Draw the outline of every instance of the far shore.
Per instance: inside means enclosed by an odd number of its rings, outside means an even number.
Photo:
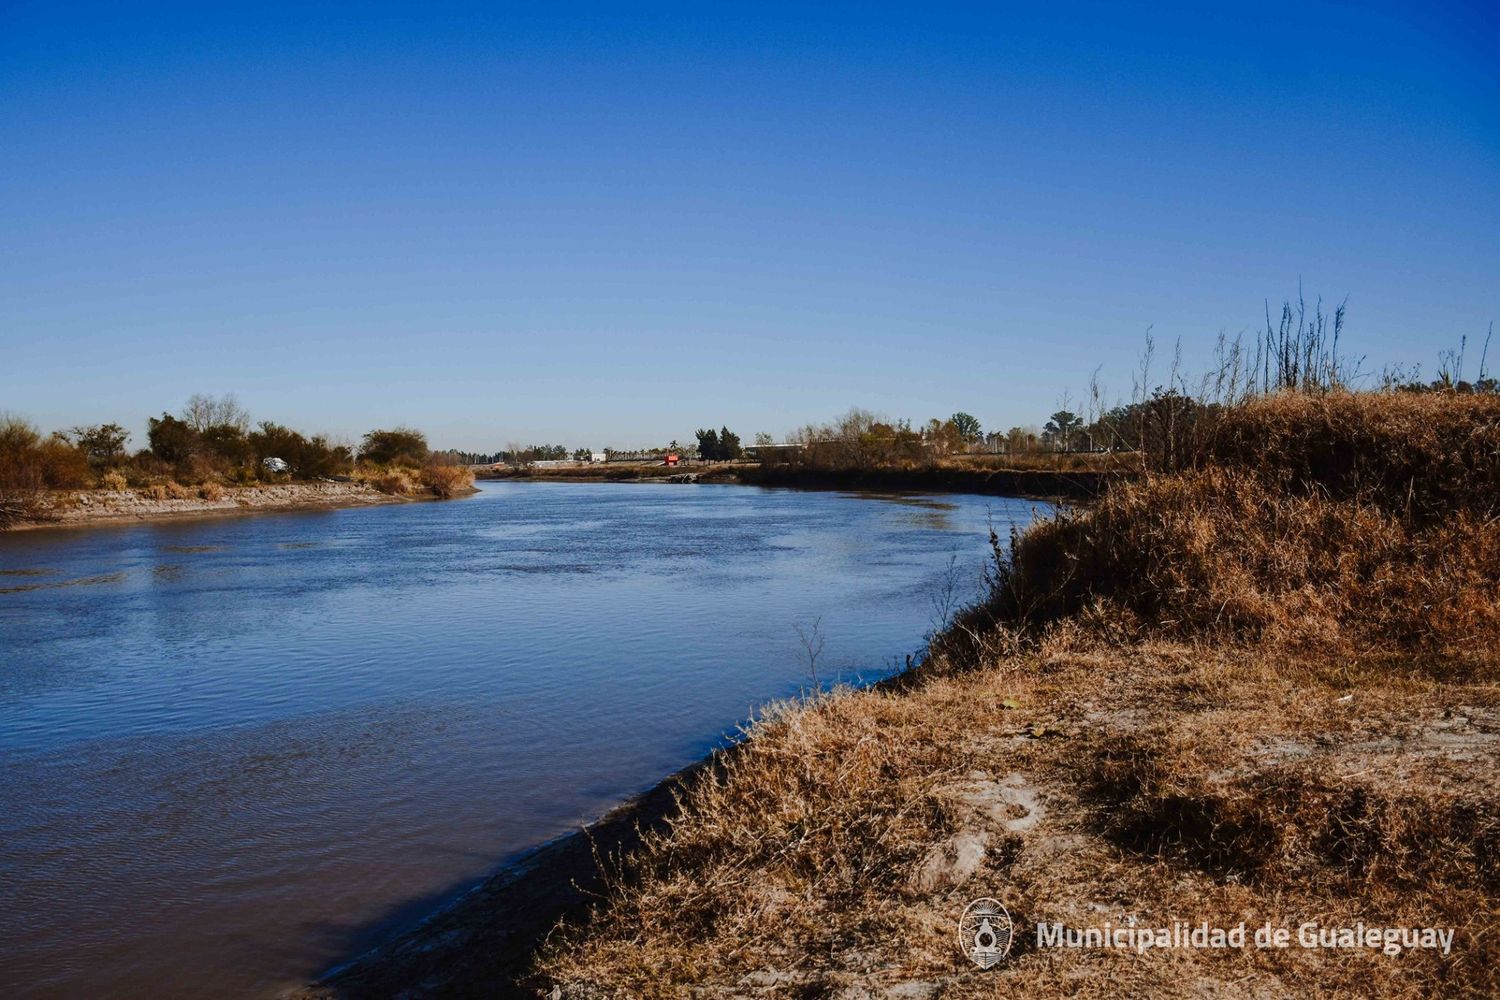
[[[950,466],[847,468],[821,468],[747,462],[669,466],[659,463],[613,463],[545,468],[474,467],[475,476],[480,480],[525,481],[608,482],[665,481],[673,477],[693,476],[697,482],[858,491],[952,493],[1011,496],[1050,501],[1088,500],[1100,494],[1109,481],[1130,473],[1093,470],[1016,469]]]
[[[850,469],[826,469],[734,462],[677,466],[643,463],[590,465],[556,468],[473,468],[476,478],[483,481],[605,483],[682,481],[809,489],[885,492],[960,493],[1012,496],[1049,501],[1085,501],[1098,495],[1116,472],[934,467]],[[14,523],[0,532],[79,528],[265,512],[308,511],[439,499],[427,493],[388,494],[365,482],[321,480],[223,488],[208,496],[157,497],[139,489],[52,491],[45,517]],[[455,495],[475,492],[471,486]]]
[[[94,527],[208,517],[229,516],[267,512],[310,511],[438,499],[430,495],[390,495],[367,484],[355,482],[316,481],[225,488],[213,499],[197,496],[157,499],[136,490],[92,490],[58,491],[51,496],[48,517],[20,522],[3,529],[10,532]]]

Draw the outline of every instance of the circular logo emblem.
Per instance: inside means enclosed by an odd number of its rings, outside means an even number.
[[[1007,956],[1012,945],[1013,927],[1011,918],[1005,907],[996,899],[986,897],[973,900],[963,912],[958,923],[958,941],[960,949],[967,958],[983,969],[991,968]]]

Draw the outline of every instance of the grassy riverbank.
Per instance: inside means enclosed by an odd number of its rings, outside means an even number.
[[[754,485],[861,491],[905,491],[935,493],[944,492],[1023,497],[1052,500],[1089,500],[1098,496],[1110,482],[1127,473],[1087,469],[1070,471],[1035,468],[1017,469],[955,464],[910,467],[836,468],[812,468],[789,465],[748,466],[737,473],[738,481]]]
[[[779,996],[991,996],[996,989],[1036,995],[1488,996],[1500,989],[1496,907],[1500,878],[1496,751],[1500,749],[1500,522],[1500,400],[1447,395],[1274,396],[1232,411],[1188,469],[1116,487],[1094,509],[1065,514],[1025,535],[987,602],[954,622],[922,669],[898,689],[848,693],[771,712],[721,770],[689,781],[680,814],[618,868],[591,919],[567,923],[541,950],[531,983],[578,997]],[[1131,919],[1154,927],[1178,920],[1291,927],[1294,945],[1284,949],[1175,950],[1148,954],[1034,947],[1038,921],[1090,928]],[[1018,919],[1017,952],[1003,967],[983,973],[956,953],[953,927],[966,901],[982,894],[1002,898]],[[1348,926],[1455,927],[1451,953],[1296,947],[1298,925]]]

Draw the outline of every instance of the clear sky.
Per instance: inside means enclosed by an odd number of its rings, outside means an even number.
[[[596,447],[655,443],[726,423],[747,439],[860,406],[917,420],[967,409],[988,428],[1040,422],[1094,370],[1124,394],[1147,327],[1199,358],[1217,335],[1260,325],[1264,303],[1297,291],[1350,301],[1348,341],[1376,367],[1396,359],[1434,368],[1440,351],[1479,340],[1500,311],[1500,23],[1495,4],[1212,3],[838,6],[477,4],[0,3],[0,407],[50,427],[114,420],[133,428],[194,392],[236,392],[254,416],[350,437],[398,421],[424,428],[436,445],[488,450],[539,439]]]

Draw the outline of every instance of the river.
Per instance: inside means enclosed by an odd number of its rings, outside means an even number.
[[[488,483],[473,497],[443,502],[0,534],[0,993],[7,997],[270,996],[373,944],[534,845],[568,831],[723,743],[761,705],[812,685],[802,634],[825,644],[815,664],[822,684],[880,678],[921,648],[948,594],[972,598],[989,551],[986,533],[1027,523],[1045,504],[989,496],[877,496],[720,485]]]

